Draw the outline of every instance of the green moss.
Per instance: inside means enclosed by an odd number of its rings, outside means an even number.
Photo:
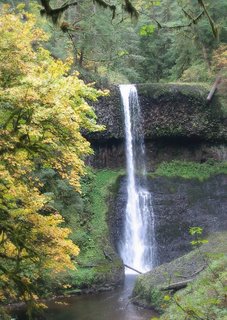
[[[183,127],[181,125],[177,124],[172,124],[164,125],[166,124],[161,124],[155,128],[155,133],[157,137],[161,137],[165,136],[172,137],[179,136],[177,135],[181,136],[183,132]]]
[[[185,289],[180,291],[170,298],[170,305],[160,319],[165,320],[201,319],[209,319],[222,320],[227,319],[227,301],[226,297],[227,269],[227,257],[224,255],[211,263],[205,272],[201,273],[196,280]]]
[[[94,215],[92,220],[93,230],[96,235],[102,234],[102,232],[106,232],[107,225],[106,224],[106,216],[108,208],[107,198],[111,191],[111,189],[114,190],[115,185],[119,176],[122,173],[118,171],[105,170],[97,172],[95,176],[93,188],[91,195],[91,210]]]
[[[198,100],[202,100],[203,104],[209,92],[209,85],[205,83],[151,83],[147,84],[141,84],[137,85],[140,94],[144,94],[148,96],[150,96],[155,99],[157,99],[167,95],[171,100],[171,96],[176,97],[176,93],[181,94],[185,96],[188,96],[193,102],[195,98],[197,102]]]
[[[81,250],[77,260],[79,266],[77,271],[70,272],[70,282],[73,287],[82,288],[86,288],[101,284],[102,284],[106,281],[114,282],[111,278],[121,266],[119,261],[109,242],[109,238],[107,222],[108,204],[109,198],[114,196],[118,186],[118,178],[122,175],[123,171],[119,170],[101,170],[97,171],[90,171],[86,177],[82,181],[82,192],[81,197],[83,201],[83,211],[76,215],[77,226],[73,225],[72,239],[78,244]],[[68,226],[72,228],[72,224]]]
[[[165,312],[169,305],[168,311],[160,318],[163,320],[199,319],[192,317],[190,318],[179,310],[174,300],[179,298],[185,308],[189,310],[195,306],[197,308],[203,308],[204,313],[212,304],[212,300],[217,300],[216,292],[220,295],[222,303],[225,296],[225,288],[227,281],[227,260],[226,256],[227,250],[227,233],[223,232],[211,234],[208,238],[208,243],[204,244],[198,249],[196,249],[187,254],[168,263],[158,266],[148,273],[138,276],[135,287],[133,291],[133,298],[135,302],[148,307],[152,307],[161,312]],[[180,291],[172,299],[171,292],[161,290],[173,283],[179,282],[188,279],[192,275],[205,266],[209,263],[204,272],[201,272],[188,288]],[[223,304],[220,303],[216,306],[223,314],[224,310]],[[222,318],[204,317],[200,319],[220,319]],[[223,286],[219,279],[223,279],[224,287]],[[209,302],[209,293],[211,297]]]
[[[93,284],[95,281],[95,272],[93,268],[84,268],[78,267],[75,271],[71,271],[70,274],[70,282],[69,282],[72,288],[83,288],[83,289],[87,288],[91,288]],[[67,291],[67,293],[70,293],[70,291]]]
[[[124,171],[118,170],[105,170],[95,171],[87,167],[87,175],[81,179],[81,193],[76,192],[74,188],[65,180],[61,179],[54,170],[50,169],[41,170],[37,174],[43,183],[43,188],[42,192],[47,193],[51,196],[52,200],[49,204],[59,211],[64,218],[64,225],[72,230],[70,237],[80,248],[80,253],[76,259],[76,264],[77,270],[67,272],[63,274],[57,279],[53,279],[53,283],[49,283],[48,292],[62,291],[61,284],[66,282],[71,284],[72,288],[63,291],[70,292],[75,289],[94,288],[98,285],[102,286],[105,282],[115,284],[114,274],[120,273],[122,266],[120,261],[109,242],[109,233],[106,218],[107,218],[109,199],[114,196],[118,188],[118,179]]]
[[[227,161],[219,162],[211,160],[204,163],[192,162],[183,161],[179,161],[173,160],[175,161],[167,162],[162,162],[158,167],[155,172],[151,175],[155,176],[176,177],[181,177],[187,179],[197,179],[201,180],[208,179],[210,176],[220,174],[227,174]]]

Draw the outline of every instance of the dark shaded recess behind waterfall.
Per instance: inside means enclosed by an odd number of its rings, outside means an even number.
[[[227,147],[223,144],[200,141],[196,139],[182,138],[177,138],[173,139],[163,138],[164,139],[153,140],[147,139],[145,140],[146,154],[146,166],[148,171],[154,171],[155,167],[163,161],[179,160],[184,161],[195,161],[203,163],[209,159],[221,160],[227,160]],[[123,139],[116,139],[112,138],[105,141],[91,141],[92,147],[95,155],[90,157],[88,163],[98,169],[109,168],[113,169],[124,168],[126,160],[125,157],[125,143]]]

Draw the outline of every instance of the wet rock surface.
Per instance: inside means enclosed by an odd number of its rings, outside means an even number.
[[[142,127],[144,128],[145,138],[154,140],[167,137],[171,139],[179,138],[184,139],[186,138],[207,141],[227,141],[226,117],[223,113],[220,102],[217,98],[213,99],[211,103],[207,103],[206,98],[210,89],[201,85],[177,84],[142,84],[137,86],[138,93],[143,119]],[[119,88],[116,86],[110,87],[110,96],[100,98],[98,102],[94,104],[98,122],[106,126],[106,131],[90,134],[88,137],[90,141],[97,141],[102,142],[113,139],[124,139],[124,129],[122,109]]]
[[[172,158],[183,160],[185,159],[193,161],[204,161],[210,158],[221,160],[227,159],[227,118],[222,109],[222,105],[216,96],[211,103],[207,103],[206,97],[210,89],[199,85],[195,86],[186,84],[145,84],[143,85],[137,85],[138,94],[141,107],[142,119],[141,127],[143,127],[147,153],[147,167],[150,171],[156,163],[162,161],[167,161]],[[94,108],[97,115],[97,122],[106,126],[106,130],[101,132],[93,133],[86,136],[90,142],[95,153],[87,162],[97,168],[116,168],[125,166],[124,141],[125,137],[123,111],[119,89],[116,85],[110,88],[110,95],[106,97],[101,97],[98,102],[94,104]]]
[[[227,204],[227,175],[219,175],[210,178],[204,181],[192,180],[188,180],[180,178],[166,178],[158,177],[154,179],[150,179],[148,188],[153,193],[153,203],[155,215],[157,250],[157,258],[158,264],[168,261],[170,261],[191,249],[189,232],[189,228],[197,226],[202,227],[205,235],[218,231],[227,230],[227,224],[226,214]]]
[[[159,177],[149,178],[147,187],[153,196],[153,205],[155,216],[156,250],[156,265],[168,262],[190,251],[191,249],[189,230],[190,227],[199,226],[203,228],[205,235],[218,231],[227,230],[226,210],[227,206],[227,175],[218,175],[210,178],[204,181],[200,181],[195,179],[171,178]],[[116,196],[115,204],[110,215],[110,220],[111,238],[116,248],[119,243],[120,243],[124,226],[124,215],[127,197],[126,176],[121,179],[119,190]]]
[[[106,129],[102,132],[92,133],[88,135],[89,141],[95,141],[99,140],[99,142],[114,139],[122,139],[124,136],[124,128],[123,111],[121,105],[120,91],[118,87],[112,87],[110,90],[110,95],[108,96],[100,97],[98,101],[93,105],[95,112],[97,116],[97,122],[100,124],[105,125]]]
[[[207,141],[212,141],[225,140],[227,137],[227,132],[224,124],[225,118],[221,109],[221,105],[217,99],[215,99],[209,104],[206,99],[208,92],[207,88],[198,85],[196,86],[184,84],[158,84],[146,85],[138,85],[139,98],[143,110],[144,128],[145,137],[153,138],[154,139],[167,137],[172,139],[177,138],[182,138],[195,139]]]

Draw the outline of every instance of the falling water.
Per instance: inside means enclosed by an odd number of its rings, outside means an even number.
[[[141,128],[141,114],[136,87],[133,85],[121,85],[120,88],[122,102],[124,109],[125,132],[126,140],[127,177],[127,200],[125,220],[123,239],[121,241],[119,250],[124,263],[142,272],[146,272],[154,267],[155,249],[154,224],[154,215],[151,195],[146,187],[146,175],[145,154],[144,139]]]

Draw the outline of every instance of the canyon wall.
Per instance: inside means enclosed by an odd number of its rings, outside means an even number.
[[[147,153],[148,167],[152,168],[153,165],[157,162],[174,158],[184,160],[205,161],[210,158],[222,160],[227,159],[227,118],[222,105],[217,96],[211,102],[207,102],[206,98],[210,89],[202,85],[176,84],[144,84],[137,87],[143,118],[143,124]],[[87,136],[96,154],[89,159],[90,164],[98,168],[107,167],[111,168],[124,166],[125,162],[124,149],[124,131],[123,116],[119,88],[117,87],[111,87],[109,96],[101,98],[94,106],[97,116],[98,122],[106,126],[106,131],[91,134]]]
[[[189,227],[202,227],[204,231],[204,237],[209,234],[219,231],[223,231],[227,229],[227,221],[226,216],[227,200],[226,196],[227,192],[227,176],[220,174],[209,178],[203,181],[196,179],[186,179],[178,177],[171,178],[163,177],[149,177],[147,188],[151,192],[153,200],[153,206],[155,217],[156,258],[156,264],[159,265],[163,263],[168,262],[184,254],[192,249],[191,242],[192,238],[189,234]],[[119,190],[116,196],[115,205],[110,212],[111,234],[112,241],[117,249],[117,245],[121,238],[124,221],[124,214],[127,198],[126,177],[122,177],[121,180]]]

